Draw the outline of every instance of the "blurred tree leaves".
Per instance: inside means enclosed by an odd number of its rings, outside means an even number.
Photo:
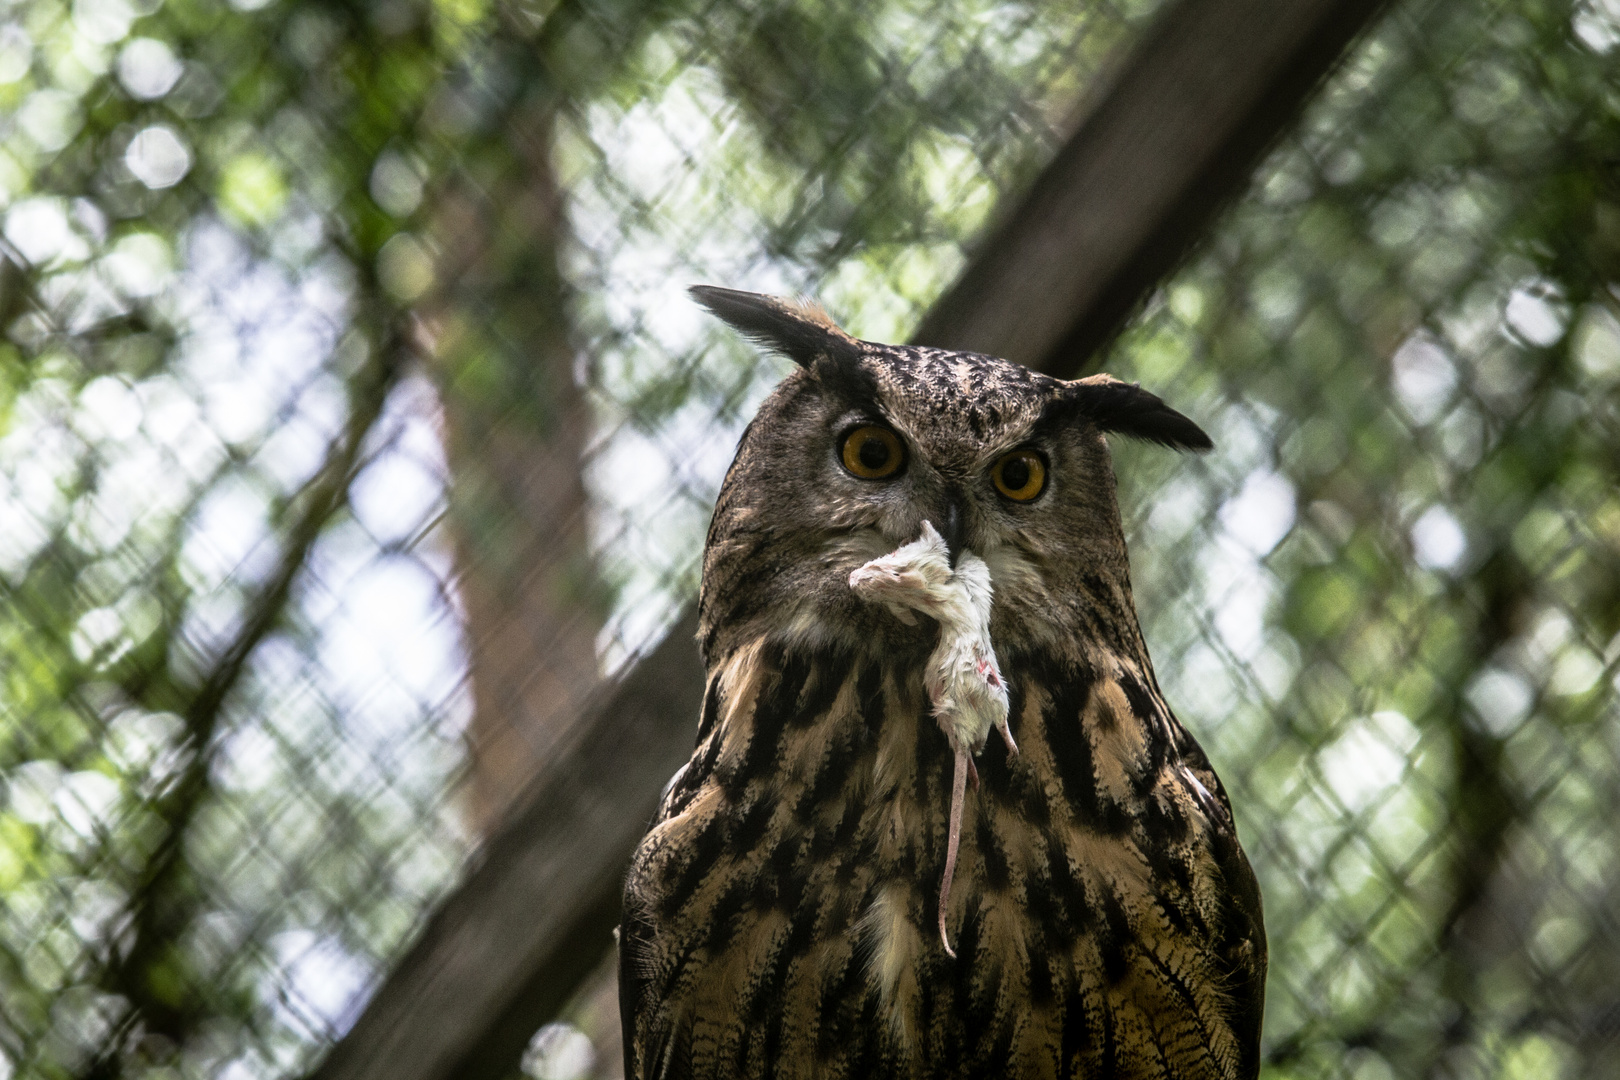
[[[1155,531],[1155,481],[1138,476],[1140,600],[1169,690],[1228,771],[1265,888],[1274,961],[1267,1030],[1274,1076],[1602,1076],[1616,1067],[1615,1043],[1598,1015],[1613,997],[1580,998],[1581,968],[1614,948],[1606,905],[1579,883],[1589,875],[1611,883],[1620,866],[1593,847],[1605,826],[1584,815],[1616,804],[1616,592],[1620,579],[1620,416],[1605,356],[1620,298],[1613,234],[1604,231],[1616,197],[1620,88],[1612,42],[1598,49],[1575,32],[1587,7],[1535,1],[1508,5],[1399,5],[1270,160],[1252,191],[1112,358],[1214,416],[1218,451],[1199,483],[1222,524],[1200,545]],[[1213,626],[1186,623],[1188,597],[1216,612]],[[1139,467],[1173,489],[1175,467],[1144,459]],[[1542,947],[1551,938],[1581,941],[1587,957]],[[1301,745],[1320,780],[1301,783]],[[1255,520],[1278,522],[1257,544]]]
[[[618,110],[644,117],[673,83],[710,81],[726,136],[657,180],[708,170],[735,251],[764,245],[778,270],[805,284],[836,273],[844,296],[882,300],[875,319],[902,320],[948,277],[970,235],[1047,150],[1090,65],[1150,6],[934,10],[913,5],[702,9],[663,0],[564,0],[548,5],[287,0],[30,0],[1,7],[0,308],[0,762],[8,792],[0,823],[0,1054],[27,1075],[286,1075],[339,1030],[471,844],[452,796],[469,719],[454,618],[477,640],[481,574],[495,597],[521,596],[545,501],[581,483],[573,465],[590,442],[656,435],[707,413],[732,426],[770,376],[735,351],[705,369],[665,340],[631,340],[598,306],[592,259],[614,250],[613,236],[579,236],[578,223],[628,191],[603,165]],[[678,530],[632,517],[604,567],[575,535],[549,589],[582,613],[604,609],[603,583],[643,573],[668,600],[695,551],[705,479],[681,480]],[[364,654],[344,620],[388,605],[422,568],[439,584],[419,627],[439,634],[401,666]],[[620,238],[679,236],[683,204],[663,193],[616,204],[610,217]],[[748,64],[780,48],[867,72],[795,67],[791,86]],[[615,382],[604,365],[655,345],[659,355]],[[649,575],[631,530],[666,539]],[[651,631],[657,617],[635,596],[619,602]],[[444,584],[455,548],[459,607]],[[386,582],[385,599],[359,591],[369,575]],[[590,624],[583,654],[572,666],[594,669]],[[548,170],[561,161],[568,203]]]
[[[857,333],[898,340],[959,267],[966,245],[1060,141],[1086,78],[1153,4],[860,4],[831,0],[695,6],[664,0],[314,2],[310,0],[31,0],[0,7],[0,630],[0,1051],[21,1075],[292,1075],[341,1027],[472,844],[450,799],[469,720],[461,693],[343,682],[362,657],[332,627],[362,601],[364,573],[403,562],[441,568],[428,626],[465,619],[449,564],[522,573],[536,535],[510,476],[481,476],[499,431],[514,461],[587,413],[555,446],[584,471],[536,489],[590,500],[589,532],[557,573],[563,601],[602,617],[609,658],[631,651],[688,587],[712,488],[738,426],[776,371],[683,320],[680,287],[697,280],[819,294]],[[1170,696],[1222,764],[1264,878],[1275,959],[1267,1042],[1273,1076],[1611,1075],[1620,871],[1607,826],[1620,809],[1614,684],[1620,628],[1620,91],[1612,4],[1411,0],[1365,43],[1213,236],[1108,359],[1208,424],[1221,450],[1199,466],[1122,448],[1142,611]],[[401,524],[367,503],[366,477],[384,466],[429,476],[374,499],[422,507]],[[463,664],[454,632],[403,668]]]

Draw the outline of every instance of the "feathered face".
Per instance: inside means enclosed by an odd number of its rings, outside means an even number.
[[[1105,432],[1116,432],[1183,449],[1207,450],[1211,442],[1197,426],[1147,392],[1105,376],[1063,382],[994,357],[927,348],[880,345],[851,339],[818,312],[758,295],[701,287],[693,291],[710,310],[763,344],[785,353],[800,365],[765,402],[744,436],[720,494],[705,556],[701,636],[710,662],[763,631],[839,648],[875,643],[893,647],[928,633],[882,617],[850,594],[850,571],[916,537],[927,520],[945,537],[953,556],[970,549],[989,565],[996,596],[992,626],[997,641],[1015,647],[1084,634],[1090,609],[1105,603],[1113,620],[1128,592],[1128,571]]]

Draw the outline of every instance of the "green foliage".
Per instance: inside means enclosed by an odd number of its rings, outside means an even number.
[[[584,612],[606,603],[600,578],[620,588],[609,659],[644,642],[690,583],[721,452],[773,376],[740,348],[702,354],[697,335],[661,324],[654,292],[731,276],[758,251],[784,287],[825,285],[868,332],[898,334],[962,262],[962,247],[1055,144],[1058,125],[1099,58],[1149,8],[810,4],[712,9],[655,0],[567,0],[541,8],[463,0],[314,3],[310,0],[31,0],[0,7],[0,232],[0,775],[0,1068],[32,1076],[292,1075],[331,1042],[472,848],[456,795],[468,709],[452,570],[524,576],[529,488],[567,487],[567,477],[513,478],[494,468],[500,446],[544,446],[590,408],[598,565],[567,564],[562,595]],[[626,502],[618,489],[651,476],[666,498]],[[445,452],[446,415],[478,453]],[[609,483],[595,461],[629,463]]]
[[[741,423],[782,370],[704,328],[681,294],[694,281],[817,294],[858,335],[899,341],[963,265],[967,246],[1052,152],[1096,67],[1154,5],[820,1],[694,6],[668,0],[221,2],[212,0],[29,0],[0,14],[0,775],[0,1052],[19,1076],[293,1075],[332,1040],[474,844],[456,802],[468,710],[456,574],[513,562],[532,526],[499,478],[442,450],[447,413],[472,432],[554,438],[584,401],[593,550],[566,572],[580,610],[610,609],[604,662],[634,654],[690,592],[710,500]],[[1121,447],[1142,611],[1166,689],[1227,776],[1265,887],[1274,956],[1266,1053],[1274,1077],[1611,1075],[1620,1064],[1606,1029],[1616,956],[1616,666],[1620,661],[1620,185],[1620,29],[1603,3],[1410,1],[1363,43],[1198,255],[1167,286],[1107,359],[1210,427],[1218,452],[1197,463]],[[447,513],[475,543],[449,543]]]
[[[1121,470],[1140,507],[1134,553],[1161,678],[1222,766],[1263,881],[1272,949],[1268,1076],[1606,1075],[1617,1066],[1612,1041],[1590,1020],[1589,967],[1615,963],[1608,896],[1620,868],[1601,839],[1615,803],[1616,588],[1620,586],[1620,422],[1608,360],[1620,311],[1614,234],[1599,227],[1620,203],[1613,167],[1620,127],[1613,43],[1598,49],[1573,33],[1587,7],[1534,3],[1401,6],[1358,51],[1209,243],[1110,360],[1215,423],[1217,452],[1196,472],[1131,451]],[[1161,486],[1192,489],[1214,521],[1161,532]],[[1164,356],[1178,350],[1186,357],[1168,384]],[[1211,611],[1213,625],[1187,621],[1188,604]]]

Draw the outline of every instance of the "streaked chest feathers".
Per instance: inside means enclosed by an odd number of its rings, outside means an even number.
[[[1183,754],[1174,722],[1140,673],[1117,659],[1105,670],[1009,655],[1000,709],[973,704],[979,665],[971,641],[950,646],[945,623],[930,652],[793,652],[762,639],[738,651],[711,679],[698,752],[672,788],[632,871],[632,890],[650,901],[625,927],[647,943],[639,993],[665,1059],[644,1061],[645,1076],[758,1077],[969,1076],[1232,1077],[1246,1069],[1228,989],[1243,985],[1258,954],[1254,925],[1230,900],[1234,888],[1251,891],[1217,782],[1199,753]],[[963,763],[982,746],[977,790],[962,794]],[[1022,748],[984,736],[1008,716]]]

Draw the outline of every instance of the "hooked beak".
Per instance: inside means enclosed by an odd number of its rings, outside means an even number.
[[[953,491],[946,494],[942,510],[938,517],[938,529],[947,546],[951,568],[955,569],[959,554],[965,543],[965,524],[959,495]]]

